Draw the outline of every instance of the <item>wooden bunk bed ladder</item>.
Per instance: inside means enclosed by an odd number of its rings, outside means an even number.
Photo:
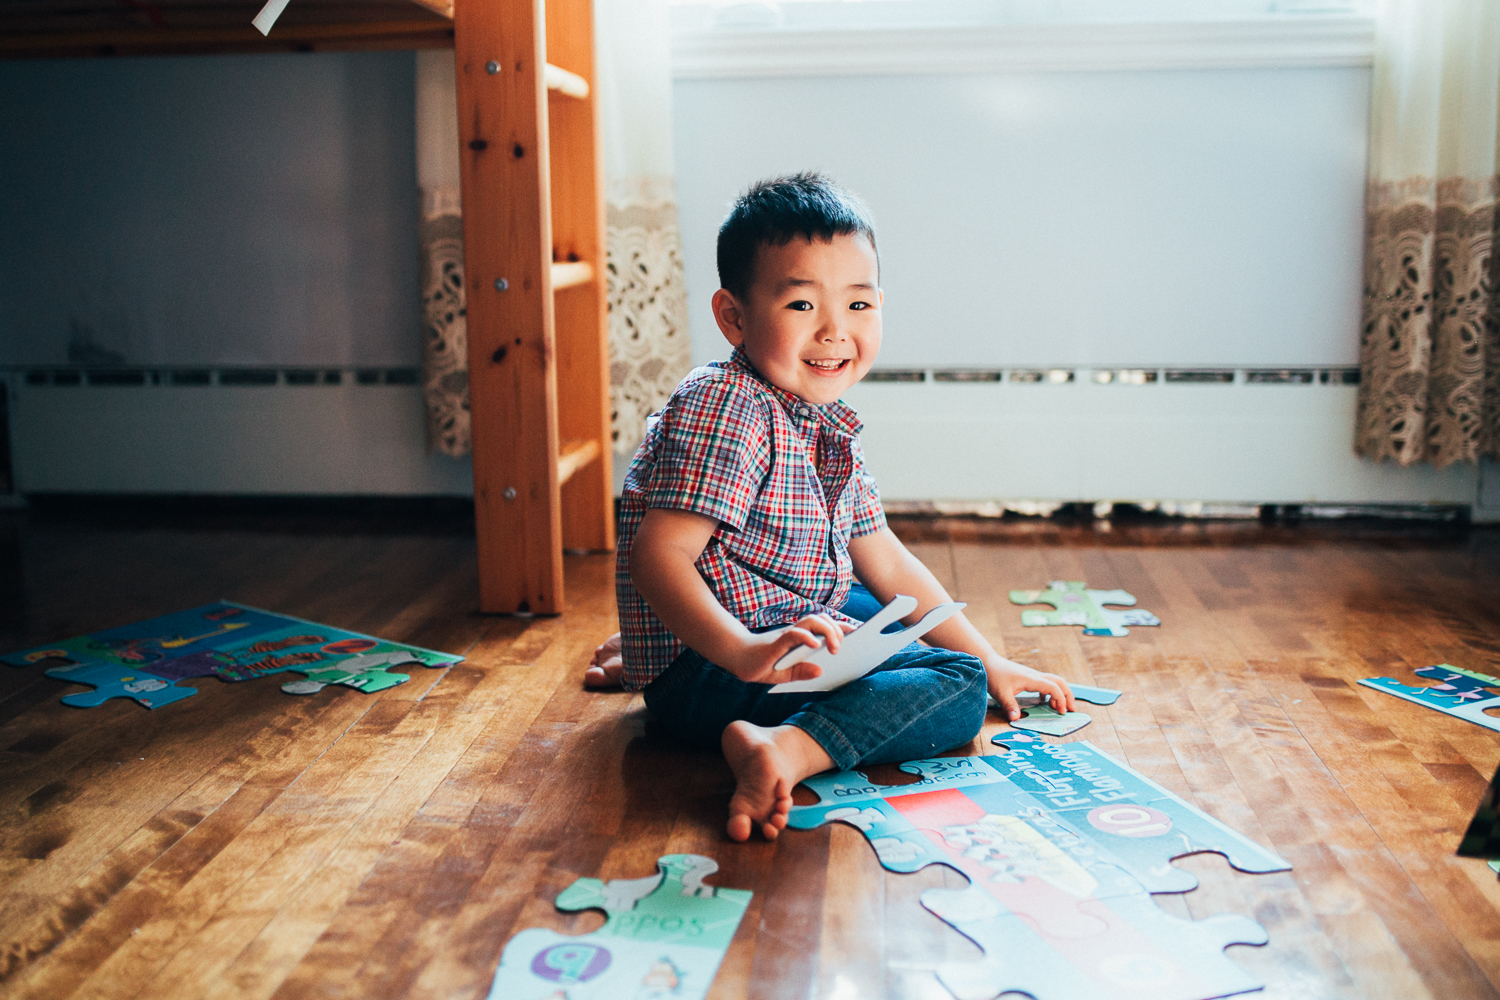
[[[562,550],[610,550],[614,542],[608,403],[607,308],[602,278],[604,246],[603,180],[590,0],[551,0],[545,6],[538,0],[455,0],[454,20],[468,302],[470,386],[481,609],[488,612],[551,614],[564,610]]]

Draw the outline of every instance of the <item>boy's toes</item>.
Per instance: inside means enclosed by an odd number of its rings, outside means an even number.
[[[591,665],[586,669],[584,677],[584,686],[591,688],[619,687],[622,682],[623,664],[617,659],[607,660],[602,665]]]
[[[742,842],[749,839],[752,829],[752,820],[748,815],[741,813],[730,816],[727,826],[727,835],[734,841]]]

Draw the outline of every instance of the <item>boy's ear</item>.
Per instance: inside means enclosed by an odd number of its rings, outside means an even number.
[[[739,347],[743,345],[745,334],[745,317],[743,308],[734,295],[726,289],[721,288],[715,292],[711,303],[714,316],[722,334],[732,346]]]

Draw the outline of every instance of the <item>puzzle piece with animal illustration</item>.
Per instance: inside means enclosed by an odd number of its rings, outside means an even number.
[[[680,853],[659,857],[657,874],[646,878],[604,881],[581,877],[559,895],[555,904],[560,911],[603,909],[607,922],[594,933],[569,937],[546,928],[525,928],[506,943],[488,1000],[605,1000],[703,1000],[753,895],[750,891],[706,886],[703,880],[719,869],[713,858]]]
[[[1387,677],[1360,679],[1359,684],[1476,724],[1500,732],[1500,719],[1486,714],[1487,709],[1500,708],[1500,695],[1494,689],[1500,689],[1500,678],[1444,663],[1415,670],[1416,675],[1434,680],[1435,684],[1428,686],[1411,686]]]
[[[1079,996],[1112,1000],[1204,1000],[1259,987],[1221,953],[1231,943],[1259,944],[1268,940],[1262,927],[1247,918],[1229,915],[1195,923],[1170,917],[1150,902],[1149,892],[1182,892],[1197,886],[1194,876],[1169,864],[1173,858],[1203,851],[1221,852],[1241,871],[1286,871],[1291,865],[1085,742],[1052,746],[1024,733],[1007,733],[1004,756],[947,758],[906,763],[901,769],[920,777],[915,784],[882,787],[856,772],[818,775],[803,782],[821,797],[818,805],[792,806],[788,827],[805,830],[834,820],[856,826],[870,842],[885,869],[911,873],[935,862],[952,866],[971,880],[966,891],[928,890],[922,903],[986,950],[983,963],[942,967],[939,977],[961,1000],[992,997],[1006,990],[1024,990],[1039,1000]]]
[[[1127,626],[1158,626],[1161,620],[1149,611],[1132,607],[1125,610],[1106,608],[1106,604],[1134,606],[1137,598],[1123,590],[1089,590],[1083,581],[1051,581],[1045,590],[1014,590],[1009,593],[1011,602],[1018,605],[1052,604],[1054,611],[1025,610],[1021,613],[1022,626],[1065,625],[1084,625],[1084,635],[1099,635],[1124,636],[1129,634]]]
[[[69,667],[52,668],[46,671],[46,676],[74,683],[93,686],[95,690],[66,695],[61,698],[62,704],[82,708],[95,707],[112,698],[132,698],[148,709],[158,708],[197,693],[193,688],[176,688],[172,679],[161,677],[136,668],[125,667],[114,663],[88,662]]]
[[[461,661],[463,657],[385,641],[366,635],[226,602],[220,602],[126,626],[65,640],[0,657],[0,661],[18,666],[45,664],[47,677],[96,685],[96,692],[64,696],[64,704],[88,708],[114,697],[132,697],[150,709],[191,696],[197,689],[175,686],[178,681],[211,676],[230,682],[289,671],[306,674],[307,679],[282,686],[289,693],[312,693],[333,682],[371,692],[407,681],[410,675],[388,671],[398,663],[442,666]]]

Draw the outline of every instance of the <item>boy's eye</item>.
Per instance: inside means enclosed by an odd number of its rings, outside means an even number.
[[[862,301],[852,302],[849,308],[852,310],[862,310],[870,308],[870,303]]]
[[[788,304],[787,308],[799,311],[808,311],[813,308],[812,304],[805,300],[797,300]]]

